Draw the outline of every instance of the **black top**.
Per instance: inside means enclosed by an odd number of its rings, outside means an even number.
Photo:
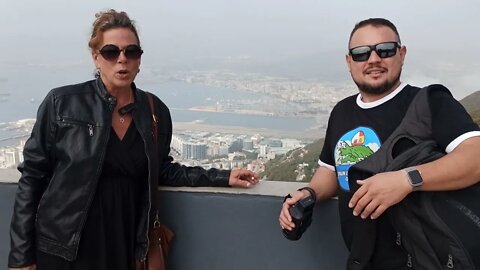
[[[339,185],[343,191],[349,191],[348,182],[346,178],[346,173],[349,167],[375,152],[397,127],[402,120],[411,102],[417,93],[419,88],[406,85],[402,90],[392,93],[371,107],[361,107],[357,101],[357,95],[348,97],[337,104],[330,115],[324,145],[320,157],[320,161],[335,167],[338,175]],[[447,146],[454,140],[461,135],[471,131],[480,130],[459,102],[443,91],[432,91],[429,97],[429,102],[432,118],[432,137],[438,144],[440,148],[447,152]]]
[[[337,175],[337,180],[340,188],[339,201],[340,214],[344,239],[351,231],[356,231],[352,226],[351,219],[353,210],[348,207],[348,202],[352,195],[350,189],[348,178],[348,168],[377,151],[401,122],[412,100],[418,92],[419,88],[406,85],[403,89],[399,88],[386,97],[376,102],[370,103],[359,102],[357,95],[351,96],[338,103],[333,110],[330,116],[324,144],[320,157],[320,161],[335,168]],[[432,91],[429,102],[432,118],[432,136],[442,150],[447,151],[447,146],[454,140],[461,135],[471,131],[477,131],[478,127],[472,120],[460,103],[443,91]],[[404,254],[396,244],[396,235],[392,226],[384,214],[377,220],[378,224],[376,234],[375,251],[371,260],[371,265],[376,269],[398,269],[404,266],[406,259]]]
[[[102,172],[98,184],[95,195],[90,208],[85,226],[81,236],[77,260],[73,262],[69,262],[58,257],[42,253],[38,254],[37,259],[38,269],[78,270],[82,269],[99,270],[109,269],[124,270],[133,270],[134,260],[135,236],[137,216],[139,212],[139,197],[142,189],[146,188],[147,180],[147,161],[144,149],[144,144],[133,122],[131,123],[122,141],[120,141],[112,127]]]

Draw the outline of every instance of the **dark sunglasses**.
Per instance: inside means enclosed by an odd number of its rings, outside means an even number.
[[[107,60],[108,61],[113,61],[117,60],[121,52],[123,52],[126,58],[130,60],[136,60],[140,59],[140,58],[143,53],[143,51],[140,46],[133,44],[129,45],[123,49],[121,50],[118,46],[111,44],[107,44],[99,50],[99,51],[103,58]]]
[[[381,58],[386,58],[390,57],[395,56],[397,52],[397,48],[400,48],[401,46],[399,42],[383,42],[375,45],[368,45],[360,46],[349,49],[349,53],[354,61],[359,62],[367,61],[370,57],[372,51],[375,50],[376,54]]]

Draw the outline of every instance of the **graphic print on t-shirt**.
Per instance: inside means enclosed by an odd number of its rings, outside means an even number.
[[[378,150],[381,144],[380,140],[375,131],[367,127],[359,127],[348,132],[341,136],[335,147],[335,163],[339,185],[343,190],[348,191],[350,190],[348,182],[348,169],[353,165],[366,158]]]

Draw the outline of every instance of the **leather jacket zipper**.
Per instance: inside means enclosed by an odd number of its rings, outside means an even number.
[[[94,131],[95,125],[91,123],[74,119],[67,117],[62,117],[60,120],[62,123],[80,125],[78,126],[83,126],[87,127],[89,136],[91,137],[94,135]]]
[[[92,137],[94,134],[94,129],[96,125],[86,122],[64,117],[65,118],[61,118],[61,122],[74,124],[87,127],[89,136]],[[103,144],[100,149],[102,149],[100,155],[99,164],[103,164],[106,152],[107,145],[109,140],[110,134],[109,132],[105,132]],[[87,219],[88,214],[84,214],[84,218],[80,222],[79,231],[77,231],[75,237],[75,241],[80,241],[81,235]],[[90,208],[94,197],[95,192],[93,192],[88,199],[86,210],[86,213],[90,212]],[[96,191],[98,184],[98,180],[100,176],[101,167],[99,167],[95,176],[95,186],[94,190]],[[79,244],[77,243],[74,253],[76,258],[78,252]]]

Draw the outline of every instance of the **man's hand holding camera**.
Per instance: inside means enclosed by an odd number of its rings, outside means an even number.
[[[316,193],[311,187],[305,187],[301,189],[294,193],[293,197],[289,194],[286,196],[279,219],[283,234],[287,239],[292,240],[298,240],[302,235],[311,223],[312,219],[313,208],[315,204],[316,200]]]
[[[283,204],[280,215],[279,220],[281,228],[284,229],[291,231],[294,227],[295,229],[295,224],[293,223],[292,218],[289,212],[290,207],[302,199],[303,199],[307,197],[311,195],[310,194],[307,190],[300,190],[291,194],[289,198],[287,197]]]

